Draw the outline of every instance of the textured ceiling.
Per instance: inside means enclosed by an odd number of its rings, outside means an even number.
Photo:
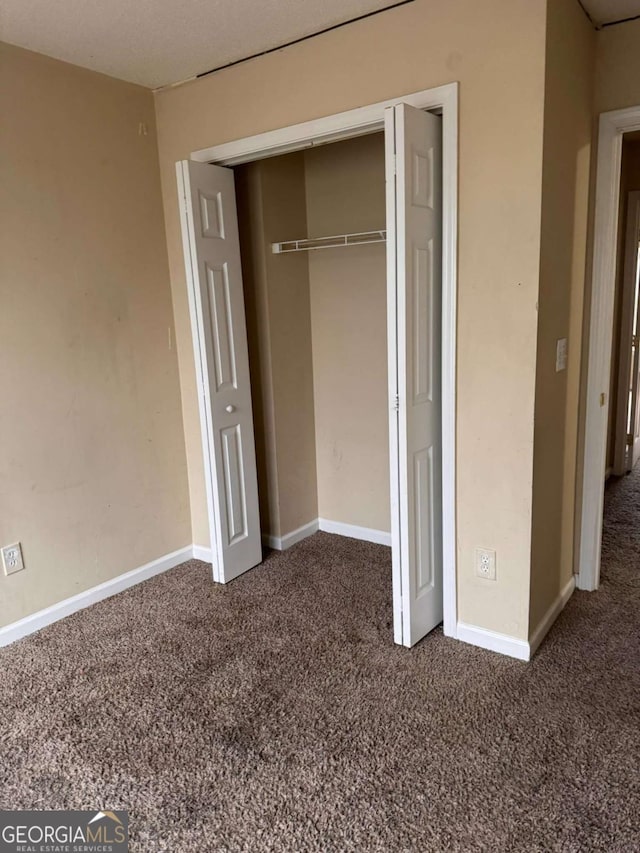
[[[640,0],[581,0],[583,6],[590,16],[593,22],[599,25],[623,20],[640,15]]]
[[[63,60],[152,88],[180,81],[217,67],[281,45],[359,16],[394,4],[398,0],[258,0],[107,0],[2,0],[0,15],[0,37],[5,41]]]
[[[1,0],[0,21],[0,39],[63,60],[152,88],[178,82],[215,68],[279,46],[357,17],[396,4],[397,0],[215,0]],[[640,0],[579,0],[596,25],[601,25],[640,15]]]

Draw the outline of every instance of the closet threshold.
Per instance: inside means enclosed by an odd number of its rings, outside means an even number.
[[[272,252],[278,254],[312,250],[317,249],[386,242],[386,230],[381,230],[361,232],[323,237],[286,241],[272,244]]]

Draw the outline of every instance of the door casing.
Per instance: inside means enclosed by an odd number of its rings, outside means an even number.
[[[576,532],[577,588],[593,592],[599,586],[605,479],[615,290],[616,242],[620,188],[621,160],[623,133],[640,130],[640,106],[602,113],[599,120],[596,179],[593,255],[591,285],[591,310],[587,351],[588,366],[584,404],[584,435],[582,456],[579,460],[577,488],[581,487],[580,510]]]
[[[442,117],[443,149],[442,296],[442,480],[443,514],[443,631],[446,636],[457,638],[456,474],[456,377],[458,170],[458,82],[403,95],[362,107],[191,152],[190,159],[225,166],[233,166],[340,140],[384,130],[384,110],[401,102],[423,110],[437,111]],[[391,494],[392,512],[399,496]]]

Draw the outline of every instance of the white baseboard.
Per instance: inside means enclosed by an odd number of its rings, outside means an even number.
[[[193,545],[192,552],[192,558],[208,563],[212,563],[212,550],[210,547],[197,545]]]
[[[472,645],[525,661],[530,660],[530,646],[528,642],[513,637],[458,621],[457,626],[457,639]]]
[[[180,549],[26,617],[14,623],[0,628],[0,647],[8,645],[69,615],[125,590],[193,558],[209,562],[213,559],[211,549],[204,546],[193,545]],[[555,620],[570,598],[575,588],[575,578],[573,575],[543,618],[528,642],[458,621],[456,633],[458,640],[522,660],[528,660],[537,649]],[[311,535],[319,529],[326,532],[386,545],[390,544],[390,533],[323,519],[317,519],[282,537],[266,537],[268,546],[283,550]]]
[[[325,532],[339,535],[383,545],[391,546],[391,533],[370,528],[319,518],[319,530]]]
[[[138,584],[154,576],[164,572],[192,558],[194,550],[192,546],[187,546],[150,562],[144,565],[37,612],[9,625],[0,628],[0,647],[8,645],[65,617]]]
[[[576,583],[574,574],[570,579],[549,608],[533,633],[530,637],[530,656],[534,654],[551,627],[571,597],[575,589]]]
[[[329,533],[389,546],[391,545],[391,534],[387,532],[330,520],[322,518],[318,518],[280,537],[267,534],[262,534],[262,545],[275,550],[284,551],[320,530]],[[212,550],[205,546],[193,545],[193,557],[208,563],[212,561]]]
[[[457,623],[457,639],[483,648],[526,661],[530,660],[553,624],[573,593],[576,585],[575,576],[572,576],[549,608],[535,630],[531,635],[528,642],[513,637],[477,627],[461,622]]]
[[[315,519],[310,522],[288,533],[281,537],[277,537],[266,534],[262,537],[263,544],[266,546],[276,550],[285,550],[318,531],[318,519]]]
[[[262,535],[262,541],[265,546],[278,550],[285,550],[318,531],[344,536],[387,546],[391,546],[391,534],[387,532],[330,520],[322,518],[318,518],[299,528],[281,537],[272,536],[267,534]]]

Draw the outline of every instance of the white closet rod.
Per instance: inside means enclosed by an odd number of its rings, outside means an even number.
[[[371,231],[315,238],[310,238],[281,242],[272,244],[272,253],[286,253],[304,251],[316,249],[385,242],[386,238],[386,230]]]

